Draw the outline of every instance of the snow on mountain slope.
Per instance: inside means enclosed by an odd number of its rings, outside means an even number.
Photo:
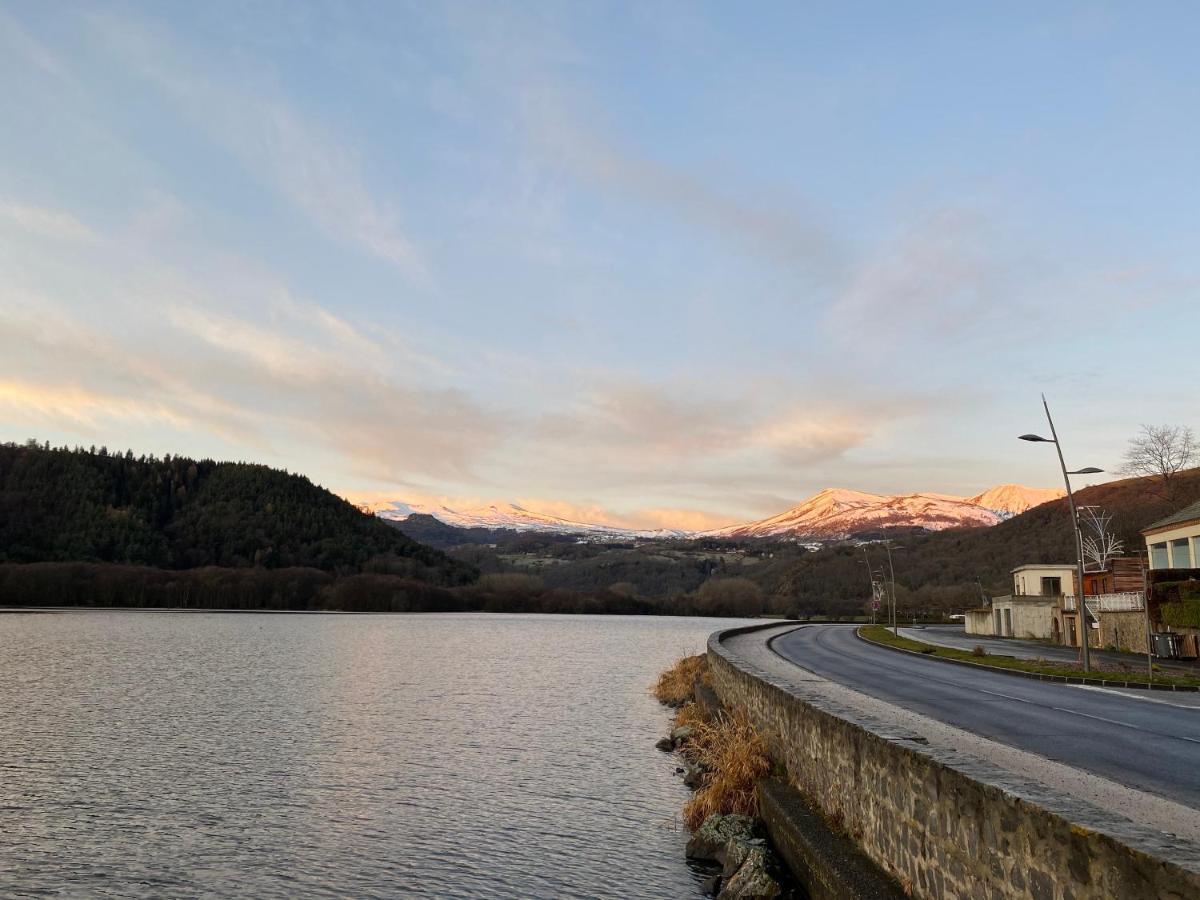
[[[1014,484],[1004,484],[992,488],[970,499],[970,502],[987,509],[1010,515],[1017,515],[1035,506],[1065,497],[1065,490],[1057,489],[1031,488]]]
[[[588,535],[618,540],[640,537],[674,538],[689,537],[691,533],[683,530],[639,530],[599,524],[577,522],[526,509],[514,503],[496,503],[472,508],[457,510],[444,506],[430,506],[395,502],[388,507],[375,510],[376,514],[388,519],[402,520],[415,513],[429,514],[446,524],[462,528],[504,529],[516,531],[534,531],[563,534]]]
[[[464,509],[394,502],[375,506],[371,511],[387,519],[402,520],[415,513],[429,514],[449,525],[464,528],[504,529],[590,536],[602,540],[626,540],[634,538],[686,538],[690,537],[777,538],[836,540],[883,528],[914,527],[935,530],[957,527],[990,526],[1035,506],[1062,497],[1063,491],[1004,484],[970,498],[933,493],[881,495],[846,489],[824,489],[790,510],[762,520],[705,532],[666,529],[647,531],[570,520],[530,510],[513,503],[496,503]]]
[[[770,518],[709,533],[713,536],[738,537],[800,537],[830,540],[844,538],[857,533],[888,527],[919,527],[936,530],[954,527],[995,525],[1004,518],[1000,513],[980,506],[968,499],[937,494],[879,495],[841,489],[826,489],[793,508]]]

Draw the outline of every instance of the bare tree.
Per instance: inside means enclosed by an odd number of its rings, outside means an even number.
[[[1097,506],[1082,506],[1079,510],[1082,533],[1082,547],[1085,560],[1093,567],[1093,571],[1102,572],[1107,570],[1113,558],[1124,553],[1123,543],[1110,530],[1112,516]]]
[[[1128,475],[1157,477],[1162,479],[1163,489],[1170,491],[1172,477],[1180,471],[1189,467],[1196,459],[1196,444],[1194,435],[1190,427],[1166,425],[1158,426],[1142,425],[1138,435],[1131,439],[1123,458],[1122,472]]]

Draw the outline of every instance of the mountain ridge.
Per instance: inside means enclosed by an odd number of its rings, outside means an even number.
[[[449,526],[468,529],[477,528],[579,535],[608,540],[715,538],[745,539],[756,538],[835,540],[882,528],[920,528],[932,531],[958,527],[988,527],[1063,495],[1062,490],[1027,487],[1010,483],[997,485],[969,498],[930,492],[890,495],[876,494],[845,488],[826,488],[785,511],[763,519],[712,530],[690,531],[679,529],[644,530],[604,524],[579,522],[528,509],[514,502],[494,503],[463,509],[396,502],[378,505],[373,511],[382,518],[401,523],[413,514],[429,515]]]

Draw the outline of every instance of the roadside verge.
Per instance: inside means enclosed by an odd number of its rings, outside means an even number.
[[[879,640],[865,633],[869,628],[885,628],[881,626],[860,626],[855,629],[855,634],[858,639],[875,646],[898,652],[948,663],[1037,680],[1070,684],[1116,688],[1126,688],[1159,691],[1200,692],[1200,685],[1183,683],[1164,677],[1162,681],[1149,682],[1144,679],[1126,679],[1119,676],[1100,678],[1033,671],[1036,661],[1005,657],[1013,660],[1014,665],[995,665],[962,657],[969,652],[888,635],[886,640]],[[1027,663],[1031,668],[1022,668]]]

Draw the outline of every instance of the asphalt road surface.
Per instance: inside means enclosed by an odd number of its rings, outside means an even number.
[[[822,677],[931,718],[1195,808],[1200,808],[1200,694],[1087,688],[982,671],[873,646],[857,638],[853,626],[809,626],[785,634],[772,642],[774,652]]]

